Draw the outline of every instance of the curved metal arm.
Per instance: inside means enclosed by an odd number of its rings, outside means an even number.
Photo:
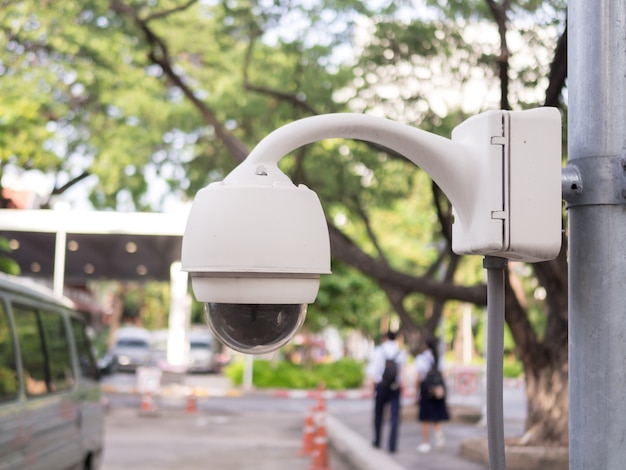
[[[445,193],[461,218],[472,216],[477,186],[482,173],[480,159],[475,149],[423,130],[382,118],[367,115],[351,113],[339,113],[322,115],[306,118],[282,126],[265,137],[252,151],[243,163],[230,174],[223,182],[227,183],[242,182],[242,178],[248,179],[251,175],[262,176],[270,174],[279,180],[285,180],[277,172],[276,164],[284,156],[300,147],[313,142],[329,138],[348,138],[372,142],[389,148],[400,154],[426,171]]]
[[[453,251],[458,254],[483,254],[533,262],[552,259],[559,254],[561,242],[560,137],[561,115],[555,108],[538,108],[524,111],[489,111],[469,118],[454,129],[449,139],[406,125],[382,118],[353,113],[320,115],[295,121],[272,132],[256,146],[245,161],[225,178],[223,185],[293,186],[291,180],[278,169],[277,163],[283,156],[304,145],[328,138],[348,138],[372,142],[391,149],[424,169],[443,191],[453,205]]]

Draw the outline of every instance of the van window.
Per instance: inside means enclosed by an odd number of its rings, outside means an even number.
[[[4,306],[0,302],[0,403],[16,399],[19,391],[18,384],[15,348],[14,341],[7,315]]]
[[[43,311],[41,314],[41,323],[43,331],[48,362],[50,383],[49,384],[49,391],[54,392],[66,390],[72,387],[74,383],[74,379],[70,351],[70,345],[64,320],[62,316],[56,313]]]
[[[72,317],[70,320],[77,351],[81,375],[84,377],[96,380],[98,377],[98,373],[96,363],[91,348],[91,343],[86,333],[84,324],[79,320]]]
[[[39,396],[47,393],[49,378],[45,351],[36,311],[33,309],[16,305],[13,309],[17,337],[21,352],[23,375],[23,380],[27,396]]]
[[[73,385],[74,379],[71,364],[69,345],[66,329],[61,315],[51,312],[43,312],[40,316],[33,308],[15,305],[14,310],[14,318],[18,340],[20,345],[23,368],[23,380],[27,396],[32,397],[68,389]]]

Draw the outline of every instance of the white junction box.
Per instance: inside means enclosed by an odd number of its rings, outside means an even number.
[[[561,245],[561,116],[557,108],[539,108],[525,111],[491,111],[472,117],[453,130],[452,140],[478,153],[481,168],[478,179],[472,185],[476,192],[471,214],[459,214],[455,211],[455,218],[453,226],[453,251],[458,254],[476,254],[497,256],[520,261],[535,262],[553,259],[558,255]]]

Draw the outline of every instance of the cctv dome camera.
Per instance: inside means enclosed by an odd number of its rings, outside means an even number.
[[[245,353],[260,354],[272,351],[286,344],[302,325],[306,316],[307,304],[243,304],[205,303],[205,310],[207,322],[219,340],[236,350]]]
[[[191,209],[183,239],[182,254],[182,268],[190,273],[192,287],[197,300],[205,303],[205,311],[208,323],[215,334],[225,345],[241,352],[259,354],[275,350],[288,342],[304,322],[307,305],[315,300],[319,286],[319,275],[330,273],[330,245],[325,217],[317,195],[305,186],[296,186],[274,165],[250,165],[244,162],[222,182],[212,184],[198,192]]]

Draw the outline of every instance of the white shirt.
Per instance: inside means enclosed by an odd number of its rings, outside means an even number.
[[[395,358],[399,371],[402,371],[406,358],[405,352],[401,350],[395,341],[387,340],[375,348],[371,359],[367,367],[366,372],[369,378],[371,378],[375,383],[379,383],[382,379],[386,360]],[[399,378],[401,383],[401,372]]]
[[[426,350],[416,356],[414,363],[414,368],[418,377],[420,381],[424,379],[432,367],[434,363],[434,355],[430,349],[426,349]],[[438,369],[443,372],[443,366],[441,358],[438,363]]]

